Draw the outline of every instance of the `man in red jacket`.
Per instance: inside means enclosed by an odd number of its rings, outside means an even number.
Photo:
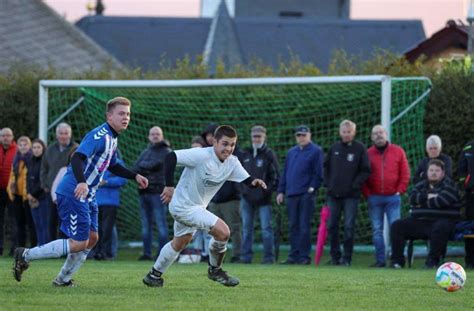
[[[404,151],[401,147],[389,142],[387,137],[387,133],[384,127],[377,125],[372,129],[371,138],[374,145],[367,150],[371,168],[371,173],[364,186],[363,191],[364,195],[368,197],[369,213],[372,225],[373,241],[375,249],[375,255],[376,261],[373,267],[386,267],[385,246],[383,235],[384,225],[384,216],[386,213],[389,225],[400,218],[401,201],[400,196],[406,192],[410,177],[410,171],[407,159]]]
[[[6,191],[12,167],[12,162],[17,150],[17,146],[14,140],[13,131],[9,128],[3,128],[0,132],[0,141],[1,145],[0,150],[0,255],[3,255],[4,241],[4,237],[5,209],[7,209],[8,218],[7,222],[9,225],[10,231],[10,238],[12,242],[11,249],[11,253],[15,246],[16,232],[16,228],[14,220],[13,208],[10,206],[11,204]]]

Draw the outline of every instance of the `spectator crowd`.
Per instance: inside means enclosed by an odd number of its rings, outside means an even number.
[[[227,181],[208,205],[208,209],[229,225],[232,251],[229,262],[249,264],[254,260],[254,237],[256,221],[259,220],[263,251],[261,264],[275,264],[276,247],[272,213],[274,198],[278,205],[285,204],[288,218],[290,252],[282,264],[311,264],[312,227],[319,188],[326,188],[324,200],[330,211],[328,226],[330,256],[329,265],[352,266],[356,220],[361,200],[367,200],[374,250],[374,268],[391,267],[402,268],[406,262],[404,251],[406,240],[429,240],[429,251],[425,263],[426,268],[436,268],[444,259],[449,240],[465,239],[466,268],[474,268],[474,239],[469,237],[474,231],[474,141],[468,142],[460,152],[457,171],[453,171],[453,162],[450,156],[442,153],[442,140],[433,134],[426,141],[426,157],[420,160],[412,177],[404,148],[390,142],[386,129],[380,125],[373,126],[371,133],[372,146],[368,148],[356,139],[357,125],[348,119],[339,124],[340,139],[332,144],[326,152],[314,141],[309,127],[303,124],[295,128],[295,145],[289,149],[281,166],[275,153],[267,144],[268,130],[262,125],[254,125],[249,132],[251,144],[248,148],[236,148],[234,154],[251,175],[264,181],[268,189],[256,188]],[[72,129],[67,123],[59,123],[56,128],[56,140],[48,146],[41,140],[22,136],[15,139],[12,129],[2,128],[0,134],[0,255],[12,253],[15,247],[40,246],[60,236],[55,190],[64,173],[77,146],[72,139]],[[138,189],[143,250],[139,260],[154,260],[169,239],[167,218],[168,208],[159,197],[164,187],[164,157],[173,150],[161,127],[155,126],[149,129],[148,145],[137,158],[131,169],[149,179],[149,186],[145,189]],[[120,206],[120,190],[127,183],[125,179],[106,172],[96,196],[99,209],[99,242],[89,256],[99,260],[108,260],[116,258],[119,232],[116,225],[117,211]],[[187,249],[182,252],[197,255],[203,261],[208,261],[208,232],[200,230],[194,235],[194,249]],[[201,134],[190,141],[190,147],[197,148],[213,147],[214,141],[213,134],[218,124],[209,124]],[[402,199],[407,194],[410,214],[401,220]],[[384,229],[389,231],[390,249],[384,236]],[[153,245],[156,238],[158,247],[154,253]],[[158,237],[153,237],[153,231],[158,231]],[[389,248],[391,256],[386,258]]]

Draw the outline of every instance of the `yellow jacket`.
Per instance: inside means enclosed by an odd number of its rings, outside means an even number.
[[[21,196],[25,202],[27,199],[27,168],[24,161],[20,160],[19,163],[18,174],[19,175],[15,176],[13,168],[11,171],[7,188],[7,192],[10,200],[14,200],[15,195]]]

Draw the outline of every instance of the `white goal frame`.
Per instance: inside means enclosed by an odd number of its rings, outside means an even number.
[[[183,80],[43,80],[39,81],[39,138],[46,142],[48,137],[48,130],[55,126],[71,111],[82,102],[83,98],[78,100],[56,120],[48,125],[48,89],[54,87],[70,88],[87,87],[128,88],[140,88],[144,87],[155,88],[192,87],[227,86],[272,85],[309,84],[361,83],[369,83],[377,82],[381,84],[381,110],[380,123],[387,131],[389,141],[391,137],[391,125],[419,103],[424,98],[430,94],[431,87],[424,92],[417,100],[412,103],[403,111],[397,116],[391,119],[391,102],[392,80],[426,80],[431,86],[431,81],[425,77],[393,78],[387,75],[368,75],[364,76],[332,76],[310,77],[245,78],[225,79],[205,79]],[[388,221],[385,215],[384,237],[387,247],[389,243]]]
[[[39,81],[39,138],[47,142],[47,132],[50,127],[48,123],[48,88],[54,87],[71,88],[81,87],[136,88],[146,87],[155,88],[192,87],[217,86],[267,85],[311,84],[357,83],[377,82],[381,83],[381,116],[380,121],[387,131],[390,139],[391,127],[392,122],[390,113],[391,109],[391,91],[392,77],[385,75],[370,75],[366,76],[340,76],[318,77],[293,77],[271,78],[250,78],[228,79],[206,79],[184,80],[43,80]],[[429,80],[428,78],[420,77],[414,78],[401,78],[410,80],[419,79]],[[425,92],[420,99],[424,98],[430,92]]]

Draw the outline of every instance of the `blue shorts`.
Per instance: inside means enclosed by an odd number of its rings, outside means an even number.
[[[61,220],[61,231],[70,238],[76,241],[84,241],[89,239],[90,231],[98,232],[98,209],[96,201],[89,202],[85,201],[83,202],[78,200],[74,197],[65,196],[60,194],[57,194],[58,213]]]

